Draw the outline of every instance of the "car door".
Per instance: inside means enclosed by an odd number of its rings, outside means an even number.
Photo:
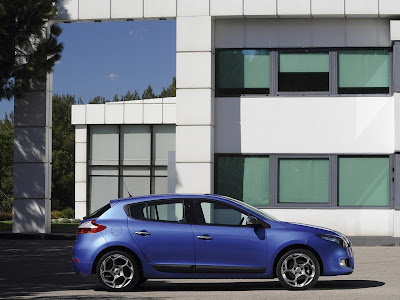
[[[206,200],[194,200],[194,207],[196,219],[193,227],[196,255],[196,272],[201,273],[263,273],[266,271],[267,256],[267,249],[265,229],[263,226],[254,226],[246,225],[246,221],[248,213],[222,201]]]
[[[192,225],[187,223],[185,200],[181,199],[173,200],[152,201],[148,201],[130,205],[129,210],[128,227],[132,237],[140,249],[155,269],[164,272],[194,272],[195,258],[194,245],[192,229]]]

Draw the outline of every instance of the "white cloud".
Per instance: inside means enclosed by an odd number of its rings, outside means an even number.
[[[118,74],[110,73],[107,77],[108,79],[112,81],[116,79],[118,76]]]

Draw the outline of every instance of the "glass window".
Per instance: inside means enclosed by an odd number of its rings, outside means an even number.
[[[339,157],[338,162],[338,202],[339,206],[389,206],[389,157]]]
[[[329,91],[329,52],[324,53],[279,53],[278,92],[296,92],[319,91]]]
[[[175,222],[184,222],[184,214],[183,201],[178,202],[160,203],[145,202],[136,204],[130,206],[131,217],[135,219],[146,220],[160,221]]]
[[[155,165],[168,165],[168,151],[175,151],[175,135],[176,125],[154,125],[153,134],[153,157]]]
[[[219,225],[232,226],[245,226],[246,224],[247,215],[233,207],[224,203],[218,202],[210,202],[204,201],[199,204],[199,202],[196,203],[196,209],[199,215],[197,217],[199,224]]]
[[[381,50],[348,50],[338,51],[338,90],[339,94],[364,94],[389,93],[390,74],[389,61],[389,51],[385,49]]]
[[[269,84],[270,78],[269,74],[270,70],[270,64],[269,51],[262,49],[258,49],[256,50],[220,50],[217,54],[217,96],[239,96],[242,94],[269,94]]]
[[[119,156],[119,130],[117,125],[97,125],[95,126],[90,126],[90,159],[92,165],[97,164],[103,165],[114,164],[118,164]]]
[[[279,161],[279,188],[278,203],[329,203],[329,159],[286,159],[281,158]]]
[[[223,195],[229,196],[236,199],[242,200],[247,203],[254,206],[267,206],[269,203],[269,158],[267,157],[226,156],[221,156],[217,158],[216,193]]]
[[[151,193],[150,188],[150,168],[143,166],[145,167],[125,167],[121,169],[122,171],[119,188],[120,188],[120,193],[121,197],[128,197],[129,193],[133,196],[149,195]]]
[[[139,165],[143,164],[150,165],[151,143],[151,127],[148,125],[126,125],[121,127],[121,158],[124,165]]]
[[[108,203],[110,200],[118,198],[118,177],[116,173],[116,176],[110,176],[106,175],[100,176],[91,176],[90,181],[90,212],[93,212],[97,210]]]

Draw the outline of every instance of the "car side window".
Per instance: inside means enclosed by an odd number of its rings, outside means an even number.
[[[163,201],[162,203],[158,202],[149,201],[130,205],[130,215],[133,219],[155,221],[174,222],[185,223],[184,212],[184,208],[183,201],[179,201],[167,202]]]
[[[198,201],[195,206],[198,224],[214,225],[229,226],[246,226],[246,220],[248,215],[232,206],[221,202],[205,201]]]

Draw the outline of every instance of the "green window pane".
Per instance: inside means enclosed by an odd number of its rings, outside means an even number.
[[[289,73],[298,72],[302,73],[307,72],[329,72],[329,53],[280,53],[279,56],[279,72],[291,72]]]
[[[329,52],[323,53],[279,53],[278,92],[328,92],[330,87],[329,80]]]
[[[269,157],[238,157],[229,156],[227,157],[219,157],[217,164],[216,193],[232,197],[243,201],[254,206],[265,206],[269,204]]]
[[[218,52],[218,88],[269,88],[269,70],[270,66],[269,57],[269,52],[265,50],[227,50]]]
[[[329,203],[329,159],[279,159],[279,203]]]
[[[389,157],[370,158],[372,157],[364,158],[348,158],[340,157],[338,164],[338,202],[339,206],[389,206]]]
[[[338,52],[338,81],[339,93],[388,93],[389,91],[390,76],[389,61],[389,50],[345,50]]]

